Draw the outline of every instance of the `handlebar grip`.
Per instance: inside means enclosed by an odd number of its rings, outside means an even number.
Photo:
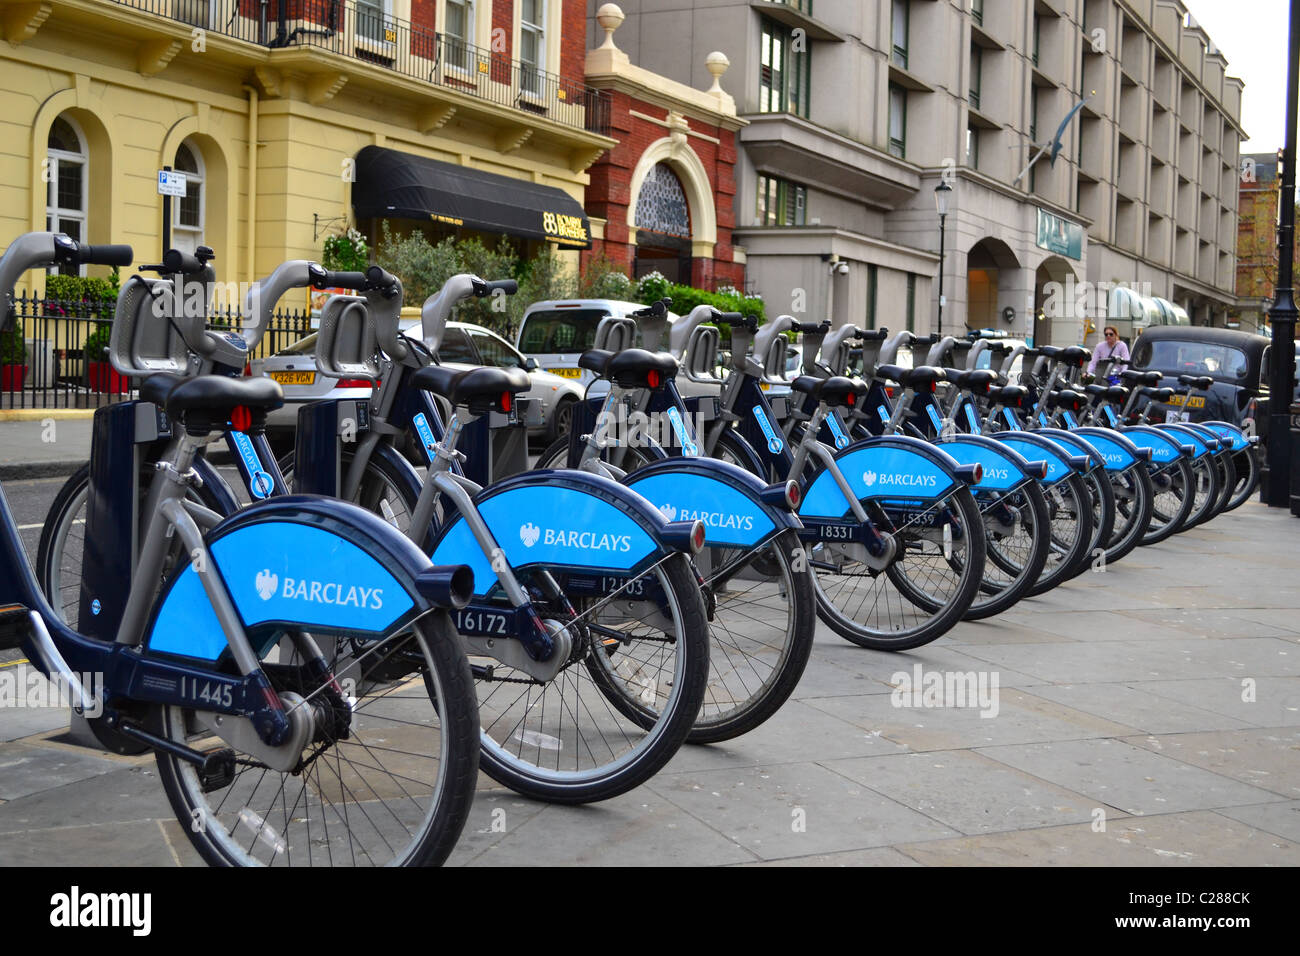
[[[133,260],[133,250],[130,245],[122,244],[87,245],[81,243],[78,247],[77,258],[78,262],[85,264],[93,264],[113,266],[130,266]]]
[[[518,289],[518,284],[516,279],[505,279],[492,281],[487,283],[488,291],[500,290],[508,295],[513,295],[517,293]]]
[[[888,336],[889,330],[885,328],[874,330],[864,330],[860,329],[856,332],[854,337],[860,340],[867,341],[884,341]]]
[[[315,277],[313,283],[314,287],[320,289],[333,287],[357,290],[366,288],[370,285],[367,274],[362,272],[325,272]]]
[[[204,266],[195,255],[176,249],[170,249],[165,252],[162,261],[162,271],[169,274],[195,275],[201,272]]]
[[[914,337],[913,342],[914,345],[933,345],[938,343],[940,339],[937,333],[932,333],[926,336]]]
[[[382,291],[386,291],[395,287],[398,283],[398,279],[378,265],[371,265],[364,274],[367,281],[367,288]]]
[[[795,331],[802,333],[824,333],[829,331],[830,324],[827,320],[820,323],[812,323],[794,322],[791,327]]]

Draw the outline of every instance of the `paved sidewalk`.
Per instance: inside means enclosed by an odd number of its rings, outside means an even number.
[[[0,479],[7,480],[62,476],[70,474],[89,460],[92,425],[90,417],[78,411],[79,417],[65,417],[67,410],[22,410],[26,413],[21,420],[0,419]]]
[[[725,744],[684,749],[650,784],[614,800],[585,807],[557,807],[522,799],[483,778],[472,817],[451,862],[468,865],[590,864],[961,865],[1300,865],[1300,570],[1295,566],[1297,518],[1253,503],[1022,605],[992,621],[959,625],[946,638],[913,652],[891,656],[851,646],[820,625],[812,661],[791,703],[756,732]],[[62,713],[5,708],[0,720],[0,864],[190,865],[198,861],[166,804],[152,761],[111,758],[61,742]],[[997,715],[983,719],[978,708],[895,707],[890,681],[919,665],[925,672],[975,672],[999,683]]]

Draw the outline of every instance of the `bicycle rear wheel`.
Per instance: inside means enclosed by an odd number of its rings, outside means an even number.
[[[1048,519],[1051,530],[1050,549],[1043,571],[1038,580],[1027,592],[1031,596],[1044,593],[1073,576],[1076,568],[1087,563],[1094,534],[1094,514],[1086,484],[1079,474],[1071,474],[1043,490],[1048,508]]]
[[[1131,552],[1141,541],[1152,519],[1152,503],[1154,487],[1144,463],[1138,462],[1121,472],[1107,472],[1115,502],[1115,518],[1113,530],[1105,547],[1105,558],[1108,563],[1116,562]]]
[[[279,771],[233,748],[205,727],[198,713],[178,707],[158,708],[156,722],[160,736],[204,753],[225,751],[234,774],[227,780],[204,780],[192,763],[168,753],[157,752],[159,774],[173,810],[196,850],[212,866],[267,866],[440,865],[451,852],[467,819],[477,782],[478,720],[468,664],[445,611],[422,617],[411,629],[365,645],[372,672],[388,666],[404,676],[381,680],[366,679],[348,641],[337,640],[325,656],[340,684],[355,695],[345,727],[317,725],[316,739],[305,747],[300,765],[290,772]],[[265,667],[275,689],[317,699],[325,686],[303,681],[296,657]]]
[[[1050,528],[1046,499],[1037,483],[1030,481],[1014,492],[976,494],[976,502],[984,515],[987,558],[979,590],[964,618],[968,620],[985,619],[1011,607],[1023,597],[1040,577],[1050,550]]]
[[[1186,458],[1179,457],[1169,464],[1148,472],[1153,484],[1152,517],[1140,543],[1146,545],[1158,543],[1165,540],[1182,529],[1193,510],[1195,480],[1190,462]]]
[[[1248,446],[1235,454],[1233,458],[1237,481],[1225,511],[1234,510],[1250,498],[1257,488],[1260,480],[1259,454],[1256,446]]]

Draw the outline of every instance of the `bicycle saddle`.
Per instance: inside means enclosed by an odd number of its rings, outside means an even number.
[[[165,408],[167,398],[173,388],[180,383],[186,380],[184,376],[173,373],[159,372],[146,377],[141,384],[139,393],[141,401],[148,401]]]
[[[1086,397],[1081,393],[1068,389],[1052,391],[1046,396],[1046,403],[1049,407],[1067,409],[1073,411],[1079,411],[1087,402]]]
[[[1180,374],[1177,379],[1179,384],[1190,386],[1198,390],[1208,390],[1214,383],[1214,379],[1209,376],[1198,376],[1187,374]]]
[[[948,381],[957,385],[960,389],[969,391],[975,394],[987,395],[991,386],[997,377],[996,373],[988,369],[963,370],[951,369],[944,369]]]
[[[1080,367],[1087,363],[1091,356],[1090,350],[1080,346],[1071,346],[1061,350],[1057,356],[1058,361],[1071,366]]]
[[[230,428],[241,432],[264,425],[265,413],[283,406],[283,394],[279,384],[268,378],[239,378],[217,375],[204,375],[172,383],[167,387],[163,403],[168,416],[184,424],[190,435],[205,435],[212,431]],[[159,389],[166,387],[164,383],[159,383]]]
[[[662,352],[658,353],[636,348],[622,350],[616,353],[597,349],[589,349],[580,356],[579,366],[626,388],[659,388],[678,373],[678,363],[670,353]]]
[[[920,366],[909,370],[897,365],[880,365],[876,371],[877,376],[892,381],[896,381],[905,388],[911,388],[917,391],[933,392],[936,381],[947,380],[943,369],[931,366]]]
[[[1161,373],[1157,371],[1144,371],[1129,369],[1120,373],[1120,378],[1125,381],[1131,382],[1135,385],[1154,386],[1159,384],[1163,377]]]
[[[1002,387],[990,390],[988,394],[991,400],[998,404],[1015,408],[1022,408],[1028,400],[1029,391],[1027,387],[1016,385],[1007,385]]]
[[[490,411],[509,412],[511,407],[510,395],[529,390],[531,381],[524,369],[512,368],[481,367],[464,370],[458,370],[441,366],[426,366],[413,374],[409,380],[413,386],[442,396],[457,407],[468,407],[472,414],[480,415]]]
[[[1171,387],[1159,388],[1154,388],[1146,387],[1139,390],[1139,394],[1147,396],[1152,401],[1158,403],[1166,403],[1175,395],[1175,389]]]
[[[824,379],[813,376],[799,376],[790,383],[791,390],[811,395],[820,402],[833,407],[852,407],[860,402],[866,395],[868,387],[865,383],[856,382],[844,376],[834,376]]]
[[[1120,402],[1127,398],[1129,390],[1122,386],[1113,386],[1097,383],[1093,383],[1084,387],[1084,391],[1089,395],[1101,400]]]

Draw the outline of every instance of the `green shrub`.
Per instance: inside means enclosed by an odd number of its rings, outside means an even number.
[[[369,264],[370,250],[362,234],[356,230],[350,228],[342,235],[328,237],[324,240],[321,264],[327,269],[333,271],[365,271]]]
[[[0,365],[21,364],[26,363],[26,349],[23,334],[23,325],[21,319],[15,318],[11,330],[0,334]]]
[[[109,320],[113,318],[120,282],[120,271],[115,267],[109,278],[86,277],[54,274],[47,276],[45,290],[46,300],[45,315],[68,315],[99,318]]]
[[[112,327],[111,323],[99,323],[91,334],[87,336],[83,344],[83,355],[87,361],[107,361],[107,351],[110,342]]]

